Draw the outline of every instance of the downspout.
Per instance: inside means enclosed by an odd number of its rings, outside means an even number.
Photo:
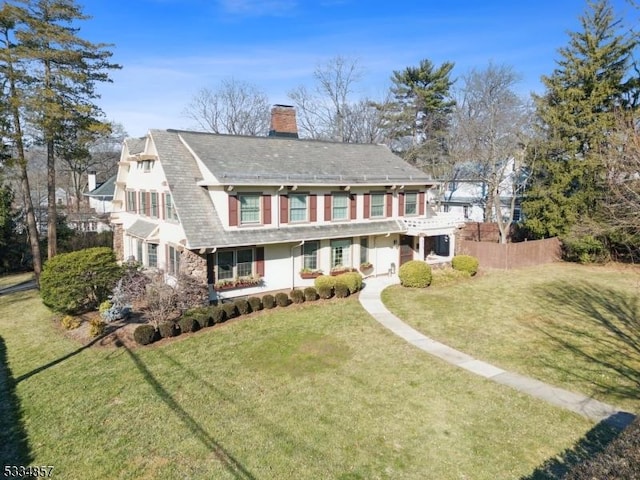
[[[299,247],[301,247],[305,244],[305,240],[302,240],[300,244],[292,246],[291,249],[291,254],[290,254],[292,261],[292,291],[295,287],[295,263],[294,250]]]

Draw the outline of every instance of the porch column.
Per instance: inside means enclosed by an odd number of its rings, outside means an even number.
[[[449,259],[452,259],[455,254],[455,234],[450,234],[448,235],[449,241]]]
[[[419,249],[418,251],[420,261],[424,261],[426,257],[425,256],[425,239],[424,235],[421,234],[419,237]]]

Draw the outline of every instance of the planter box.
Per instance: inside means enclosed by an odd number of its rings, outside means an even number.
[[[261,282],[251,283],[242,283],[237,283],[220,286],[214,286],[214,290],[219,291],[223,291],[237,289],[253,287],[261,285]]]
[[[322,273],[318,272],[300,272],[300,277],[303,279],[314,279],[322,275]]]
[[[358,270],[355,269],[353,268],[349,268],[347,269],[336,271],[331,271],[330,274],[332,276],[337,276],[344,273],[354,272]]]

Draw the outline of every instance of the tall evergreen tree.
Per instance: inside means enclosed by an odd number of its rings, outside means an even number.
[[[447,157],[446,137],[451,114],[455,103],[451,96],[450,90],[454,82],[450,77],[454,64],[450,62],[445,62],[437,68],[430,60],[424,59],[415,67],[408,67],[400,71],[394,71],[391,79],[393,84],[390,90],[392,100],[379,106],[383,113],[388,138],[396,150],[408,160],[436,176],[441,176],[441,168]]]
[[[108,61],[112,54],[108,49],[109,45],[92,43],[79,37],[77,24],[81,21],[88,19],[74,0],[18,0],[20,20],[15,35],[30,66],[29,72],[32,79],[28,108],[30,120],[40,133],[40,139],[47,148],[48,229],[48,258],[56,255],[56,146],[63,142],[70,125],[77,129],[84,128],[90,131],[99,129],[103,113],[94,102],[99,96],[96,91],[96,83],[110,81],[108,71],[120,67]]]
[[[637,39],[622,29],[621,21],[614,18],[614,12],[607,0],[588,2],[588,10],[581,18],[582,31],[570,33],[569,45],[559,50],[560,58],[557,62],[557,67],[551,75],[541,77],[546,89],[545,95],[534,97],[543,139],[537,150],[538,159],[533,165],[533,182],[523,204],[527,227],[538,236],[564,235],[580,220],[597,216],[606,178],[602,158],[608,142],[608,135],[615,123],[616,109],[635,108],[633,91],[637,85],[637,81],[628,78],[633,52],[637,45]]]

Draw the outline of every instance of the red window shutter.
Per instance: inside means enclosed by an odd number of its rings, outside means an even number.
[[[365,219],[370,218],[370,194],[365,192],[364,197],[364,217]]]
[[[160,204],[158,207],[158,218],[163,219],[165,219],[165,195],[167,194],[161,193],[163,194],[158,194]]]
[[[420,192],[419,195],[419,215],[422,216],[425,214],[425,194],[424,192]]]
[[[255,258],[256,266],[256,274],[260,276],[260,277],[264,277],[265,273],[264,249],[264,247],[257,247],[255,251],[256,259]]]
[[[325,194],[324,199],[324,220],[329,222],[332,218],[331,211],[332,213],[332,195],[330,194]]]
[[[355,194],[350,194],[349,196],[350,208],[350,219],[353,219],[352,220],[357,218],[357,198]]]
[[[229,203],[229,226],[238,226],[238,201],[237,196],[233,195],[228,195]]]
[[[263,195],[262,199],[263,201],[263,224],[268,225],[272,223],[271,207],[271,195]]]
[[[390,193],[386,193],[386,215],[387,217],[391,217],[392,215],[392,194]]]
[[[288,223],[288,196],[284,195],[280,196],[280,223]]]
[[[405,212],[405,196],[404,192],[400,192],[398,196],[398,204],[399,216],[404,216]]]
[[[150,191],[145,193],[146,197],[146,208],[145,215],[147,216],[151,216],[151,195]]]
[[[310,222],[316,222],[317,220],[317,195],[313,194],[309,195],[310,213]]]

